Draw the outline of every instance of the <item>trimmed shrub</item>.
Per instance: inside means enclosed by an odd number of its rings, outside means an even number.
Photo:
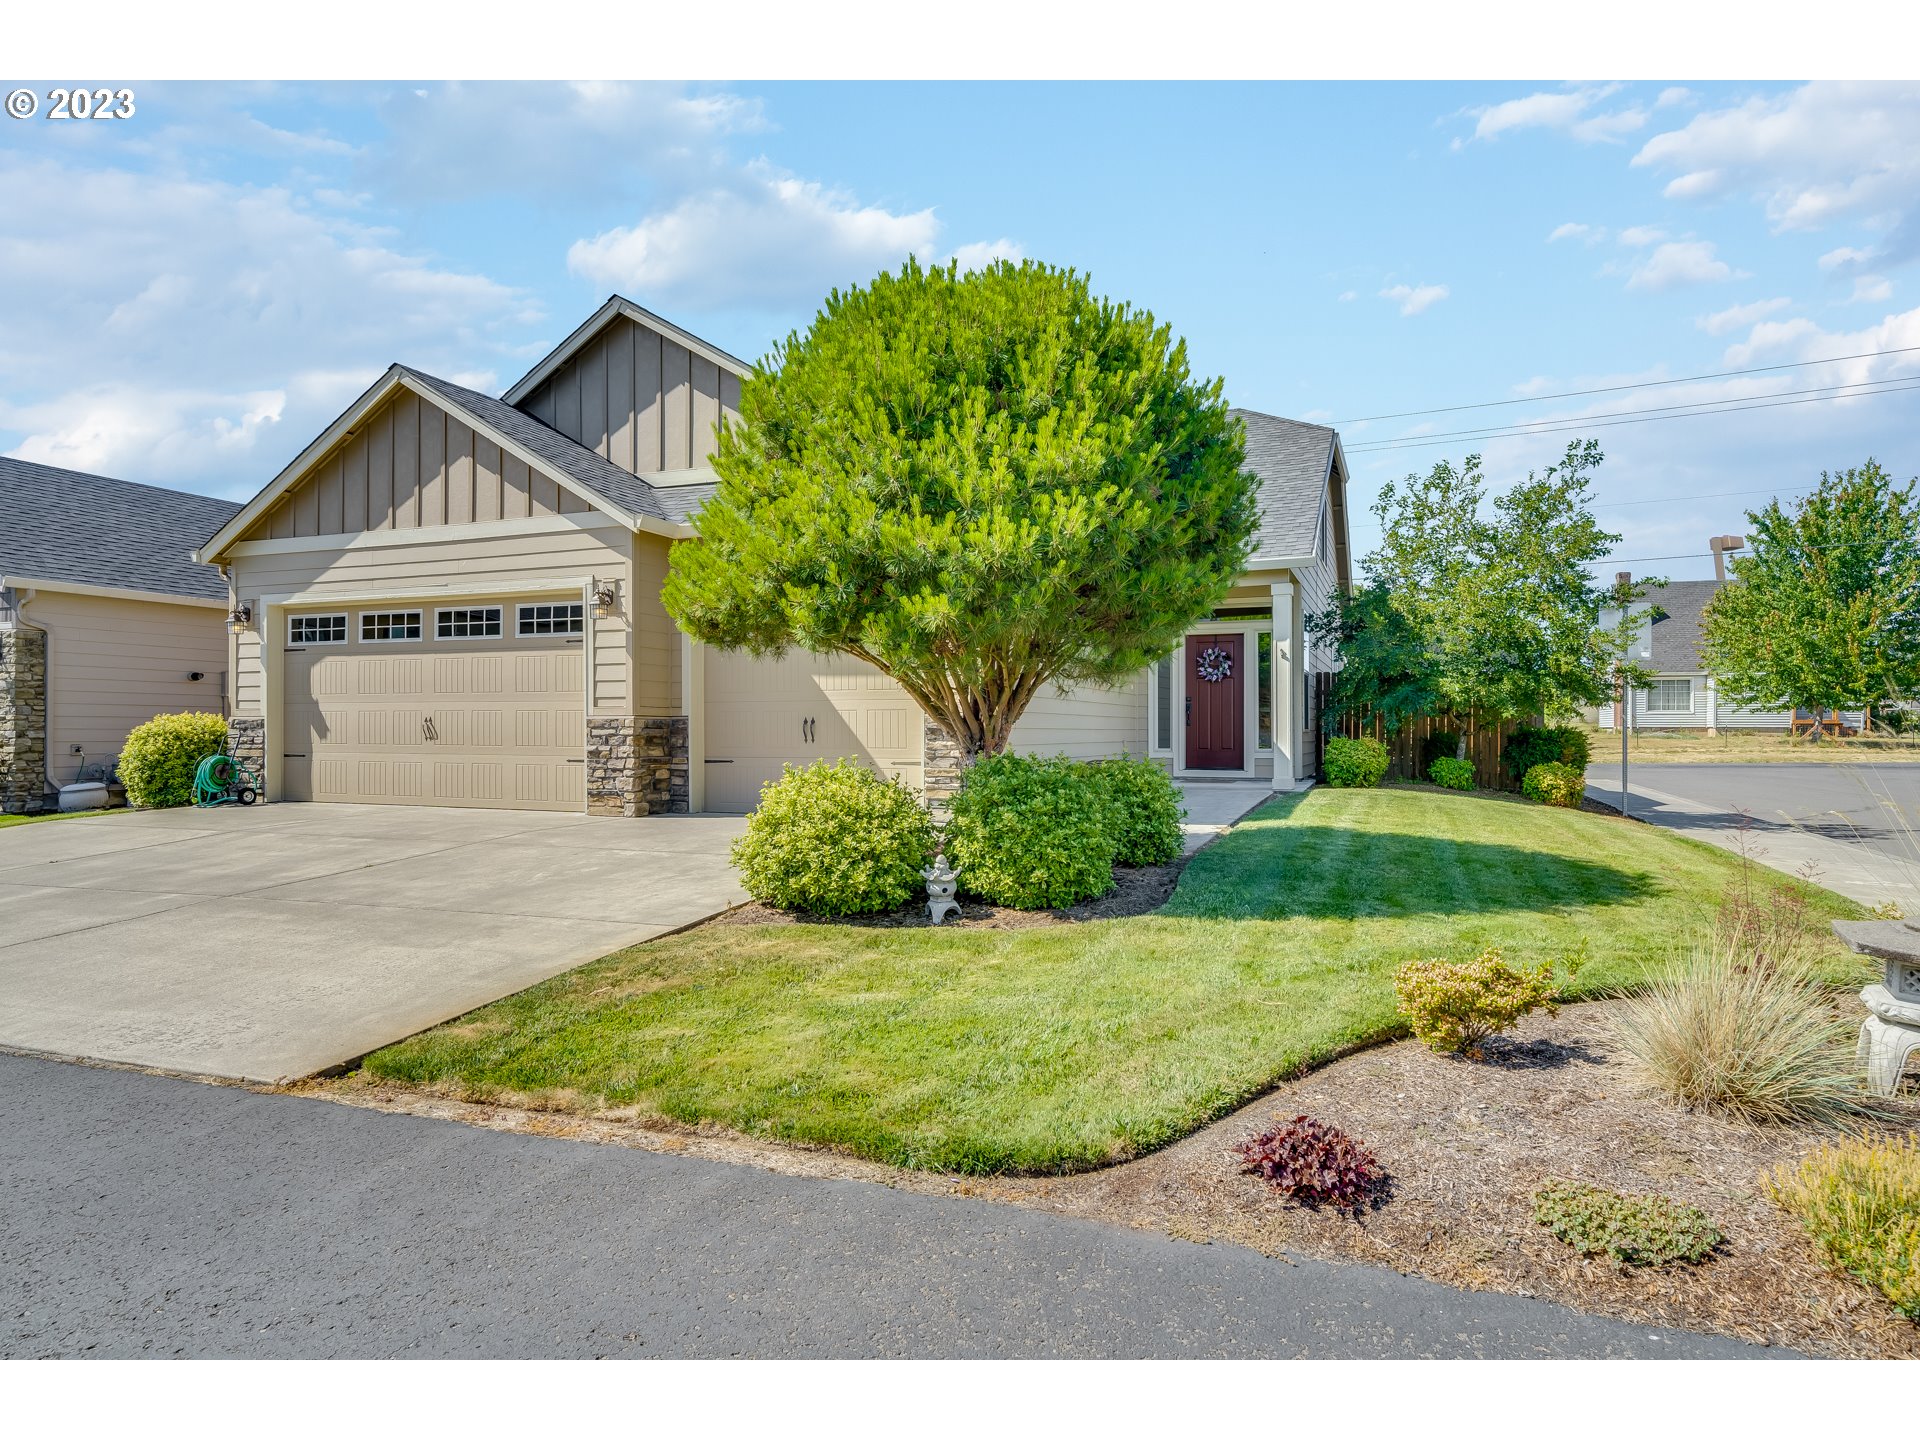
[[[1862,1137],[1822,1146],[1797,1166],[1782,1166],[1769,1177],[1765,1188],[1771,1197],[1798,1218],[1832,1264],[1879,1291],[1908,1319],[1920,1322],[1920,1137],[1912,1135],[1875,1141]]]
[[[1326,1203],[1350,1209],[1363,1205],[1382,1185],[1387,1177],[1372,1152],[1336,1127],[1300,1114],[1290,1122],[1243,1141],[1235,1150],[1242,1160],[1242,1172],[1258,1172],[1273,1189],[1307,1206]]]
[[[1372,788],[1380,784],[1390,764],[1390,758],[1384,743],[1371,737],[1353,738],[1338,737],[1327,740],[1324,747],[1323,768],[1329,784],[1335,787]]]
[[[1112,812],[1116,863],[1137,866],[1164,865],[1178,858],[1184,847],[1183,821],[1186,813],[1183,797],[1166,769],[1150,761],[1123,757],[1095,762],[1086,767],[1105,795]]]
[[[1536,765],[1552,763],[1573,766],[1584,771],[1590,759],[1588,738],[1584,732],[1573,726],[1538,727],[1517,726],[1502,745],[1501,760],[1510,775],[1522,778]]]
[[[1724,1237],[1704,1211],[1657,1196],[1629,1196],[1587,1185],[1556,1182],[1534,1196],[1534,1217],[1559,1239],[1583,1255],[1607,1254],[1616,1265],[1653,1266],[1676,1262],[1694,1264],[1707,1260]]]
[[[1480,1058],[1482,1042],[1505,1030],[1537,1007],[1555,1015],[1560,984],[1550,963],[1523,971],[1505,963],[1498,948],[1489,948],[1472,961],[1416,960],[1401,966],[1394,979],[1398,1011],[1406,1018],[1415,1037],[1436,1051]],[[1579,968],[1577,962],[1568,963],[1568,977]]]
[[[1433,783],[1447,788],[1469,792],[1475,788],[1474,767],[1471,762],[1444,755],[1434,760],[1429,768],[1429,776]]]
[[[969,766],[951,803],[945,850],[964,891],[1000,905],[1025,909],[1065,906],[1102,894],[1113,888],[1112,870],[1116,849],[1115,818],[1103,787],[1084,766],[1063,757],[1035,758],[1004,754],[983,757]]]
[[[1612,1022],[1619,1042],[1640,1083],[1689,1108],[1714,1111],[1754,1122],[1830,1121],[1860,1109],[1862,1072],[1853,1047],[1854,1023],[1833,1013],[1815,961],[1797,950],[1771,955],[1721,941],[1703,947],[1655,972],[1645,990],[1622,1007]]]
[[[1422,773],[1429,773],[1434,762],[1442,758],[1457,758],[1460,736],[1458,732],[1447,730],[1431,732],[1421,741],[1420,756]]]
[[[158,716],[134,728],[127,737],[116,766],[130,806],[143,809],[176,807],[193,803],[193,783],[198,764],[209,756],[224,752],[227,742],[227,722],[217,714],[185,712]]]
[[[1522,791],[1526,797],[1543,804],[1565,808],[1578,808],[1585,796],[1584,769],[1557,762],[1546,762],[1535,765],[1526,771],[1522,783]]]
[[[923,892],[920,870],[934,855],[934,826],[915,793],[897,781],[883,779],[865,765],[851,758],[783,769],[781,778],[764,786],[759,804],[730,853],[749,895],[767,904],[829,916],[875,913],[899,908]]]

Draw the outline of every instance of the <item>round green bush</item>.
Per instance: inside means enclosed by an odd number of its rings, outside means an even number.
[[[760,803],[730,853],[748,893],[764,903],[831,917],[895,910],[925,892],[921,871],[935,851],[933,823],[916,794],[898,781],[883,779],[856,759],[784,767],[781,778],[763,787]]]
[[[1469,761],[1450,756],[1442,756],[1433,760],[1429,768],[1429,776],[1433,783],[1447,788],[1464,791],[1472,791],[1475,787],[1473,764]]]
[[[1550,763],[1569,765],[1584,770],[1590,759],[1588,738],[1580,729],[1570,726],[1536,727],[1523,725],[1513,728],[1502,747],[1502,761],[1510,774],[1521,778],[1535,765]]]
[[[1113,887],[1112,869],[1117,848],[1115,810],[1090,768],[1062,757],[1034,758],[1003,754],[980,758],[968,768],[950,807],[945,854],[960,873],[960,889],[996,904],[1023,909],[1065,906],[1103,894]]]
[[[1571,765],[1555,762],[1535,764],[1525,772],[1522,784],[1523,793],[1529,798],[1545,804],[1567,808],[1578,808],[1585,794],[1584,770]]]
[[[193,782],[198,764],[208,756],[224,752],[227,742],[227,722],[217,714],[185,712],[157,716],[131,730],[123,746],[116,768],[130,805],[142,809],[175,807],[190,804],[194,799]]]
[[[1390,761],[1388,751],[1382,742],[1371,737],[1343,738],[1328,739],[1324,747],[1323,767],[1328,783],[1333,786],[1367,788],[1378,786],[1386,774]]]
[[[1135,866],[1168,865],[1182,853],[1184,841],[1185,802],[1167,770],[1154,762],[1123,757],[1095,762],[1086,767],[1103,791],[1111,809],[1116,848],[1115,863]]]

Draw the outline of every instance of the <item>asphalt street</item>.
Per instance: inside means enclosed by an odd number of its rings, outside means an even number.
[[[1275,1260],[1231,1245],[1206,1245],[960,1198],[922,1197],[867,1183],[802,1179],[703,1160],[499,1132],[282,1095],[0,1054],[0,1087],[11,1113],[0,1133],[0,1356],[516,1357],[679,1356],[1284,1357],[1728,1357],[1769,1354],[1731,1340],[1631,1326],[1512,1296],[1465,1293],[1382,1269]]]

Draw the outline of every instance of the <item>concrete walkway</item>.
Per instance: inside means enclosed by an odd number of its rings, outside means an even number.
[[[1191,855],[1221,834],[1233,824],[1276,795],[1269,781],[1213,781],[1183,780],[1176,782],[1187,804],[1188,816],[1184,825],[1186,854]]]
[[[1272,1259],[1230,1244],[1207,1245],[961,1198],[925,1197],[863,1182],[801,1179],[711,1161],[523,1135],[139,1074],[0,1057],[0,1090],[10,1102],[0,1145],[0,1356],[9,1357],[869,1357],[1726,1357],[1770,1355],[1731,1340],[1613,1322],[1520,1297],[1462,1292],[1380,1268]]]
[[[1910,916],[1920,915],[1920,764],[1841,765],[1785,762],[1777,764],[1636,764],[1629,768],[1632,816],[1738,853],[1744,844],[1756,863],[1793,875],[1810,874],[1815,883],[1869,906],[1892,902]],[[1618,763],[1590,765],[1586,776],[1588,797],[1613,806],[1620,803]]]
[[[744,899],[726,857],[743,818],[711,816],[634,819],[418,807],[286,804],[110,814],[0,829],[0,1045],[215,1076],[276,1082],[329,1068],[609,952],[700,920]]]

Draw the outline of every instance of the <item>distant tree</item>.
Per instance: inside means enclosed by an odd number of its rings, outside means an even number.
[[[1871,458],[1859,468],[1822,476],[1817,490],[1784,508],[1777,499],[1748,516],[1751,553],[1732,558],[1733,582],[1720,589],[1705,610],[1702,661],[1723,696],[1737,705],[1792,705],[1814,711],[1871,707],[1920,695],[1920,511],[1916,510],[1914,481],[1899,485]]]
[[[1342,657],[1355,659],[1355,676],[1336,682],[1336,704],[1382,715],[1391,728],[1423,709],[1482,710],[1506,719],[1568,715],[1606,699],[1624,637],[1601,625],[1601,609],[1615,600],[1611,588],[1598,584],[1590,570],[1620,538],[1601,529],[1591,512],[1589,475],[1603,460],[1597,441],[1572,442],[1561,461],[1494,497],[1489,510],[1480,456],[1469,456],[1460,468],[1443,459],[1428,474],[1385,485],[1373,509],[1382,526],[1381,545],[1362,562],[1366,586],[1316,619],[1317,633],[1342,636]],[[1467,735],[1461,733],[1458,753],[1464,758]]]
[[[1215,382],[1191,378],[1184,345],[1145,311],[1095,297],[1083,275],[1030,262],[964,273],[909,264],[864,286],[832,294],[805,337],[791,335],[743,385],[740,423],[723,430],[712,464],[721,482],[700,513],[698,540],[674,546],[664,602],[679,625],[703,643],[765,654],[792,648],[855,655],[889,675],[972,756],[1004,750],[1015,722],[1044,685],[1119,682],[1171,650],[1189,625],[1211,613],[1244,566],[1258,524],[1254,481],[1243,472],[1244,439]]]

